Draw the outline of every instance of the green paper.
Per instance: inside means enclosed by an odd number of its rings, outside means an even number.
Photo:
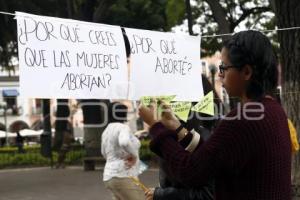
[[[141,104],[145,106],[149,106],[151,101],[151,99],[158,100],[165,102],[167,104],[168,104],[177,96],[175,95],[168,95],[162,96],[163,95],[159,96],[144,96],[140,98]]]
[[[157,96],[156,99],[160,101],[163,101],[166,105],[170,105],[170,102],[177,96],[175,95],[171,95],[167,96]],[[157,112],[158,118],[159,120],[162,113],[162,109],[163,110],[161,106],[162,105],[158,105],[157,108]]]
[[[156,96],[156,99],[164,102],[167,104],[168,104],[173,100],[175,100],[173,99],[177,96],[175,95],[170,95],[168,96]]]
[[[140,101],[143,106],[149,106],[151,101],[152,100],[150,99],[155,97],[148,96],[144,96],[140,98]]]
[[[175,115],[185,122],[187,121],[189,113],[190,110],[192,105],[191,102],[175,102],[170,104],[171,108]]]
[[[214,103],[213,99],[214,101],[213,91],[210,92],[198,103],[192,108],[192,110],[197,112],[204,113],[209,115],[214,116]]]

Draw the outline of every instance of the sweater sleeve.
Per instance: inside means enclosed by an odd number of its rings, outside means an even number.
[[[248,136],[245,126],[241,120],[231,121],[223,120],[208,141],[201,145],[192,153],[187,152],[183,148],[174,138],[168,137],[164,137],[161,139],[156,135],[156,139],[152,140],[150,146],[151,150],[162,155],[168,164],[168,168],[175,174],[182,183],[192,187],[198,187],[208,182],[211,178],[229,170],[236,171],[243,167],[251,151],[247,142],[250,142]],[[149,133],[169,131],[167,129],[160,126],[154,126]]]
[[[213,200],[213,193],[212,189],[208,187],[204,187],[200,189],[188,188],[175,188],[171,187],[165,188],[161,188],[157,187],[159,188],[155,188],[153,200],[199,200]]]

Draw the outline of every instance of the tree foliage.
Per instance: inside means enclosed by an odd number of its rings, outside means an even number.
[[[229,33],[243,29],[257,29],[261,30],[274,29],[275,27],[274,15],[271,4],[266,0],[254,0],[256,1],[248,0],[195,0],[192,8],[192,12],[194,28],[194,32],[199,34],[206,35],[211,35]],[[207,38],[203,37],[202,42],[202,55],[210,55],[214,53],[219,49],[222,39],[226,39],[226,37],[209,37]],[[272,33],[267,34],[272,38],[275,45],[277,40]]]

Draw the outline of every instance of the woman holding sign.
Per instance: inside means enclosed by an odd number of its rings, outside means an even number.
[[[140,116],[151,126],[150,133],[153,138],[150,145],[150,149],[165,159],[171,171],[182,183],[191,187],[198,187],[206,183],[213,178],[215,179],[215,199],[220,200],[254,200],[258,199],[271,200],[291,200],[291,144],[286,114],[282,108],[271,95],[276,88],[277,80],[277,62],[270,41],[262,33],[255,31],[244,31],[236,34],[225,44],[222,50],[222,63],[220,67],[220,77],[227,92],[232,97],[239,97],[242,103],[234,109],[221,121],[208,141],[201,145],[192,153],[187,151],[176,141],[193,134],[180,127],[180,123],[169,110],[168,106],[164,105],[165,110],[162,114],[162,118],[158,123],[153,116],[153,107],[140,107]]]

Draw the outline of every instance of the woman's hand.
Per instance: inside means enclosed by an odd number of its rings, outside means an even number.
[[[171,130],[176,130],[181,124],[179,120],[178,120],[173,112],[170,107],[170,106],[161,101],[159,103],[162,109],[161,118],[161,123],[167,128]],[[157,109],[156,102],[152,101],[151,100],[151,104],[148,107],[144,106],[140,106],[139,109],[139,114],[140,116],[143,120],[146,123],[150,126],[157,122]]]
[[[160,120],[162,124],[166,127],[171,130],[176,130],[181,124],[179,120],[177,119],[175,115],[171,109],[171,107],[163,102],[160,102],[160,104],[162,107],[162,111],[161,120]]]
[[[156,118],[157,114],[156,103],[157,102],[151,101],[150,105],[148,107],[141,105],[139,108],[139,115],[143,120],[146,123],[150,126],[151,126],[157,122]]]
[[[131,168],[135,165],[137,161],[137,157],[133,155],[130,155],[124,158],[125,164],[126,169],[130,169]]]
[[[154,196],[154,190],[156,189],[153,188],[151,188],[145,192],[146,200],[153,200]]]

